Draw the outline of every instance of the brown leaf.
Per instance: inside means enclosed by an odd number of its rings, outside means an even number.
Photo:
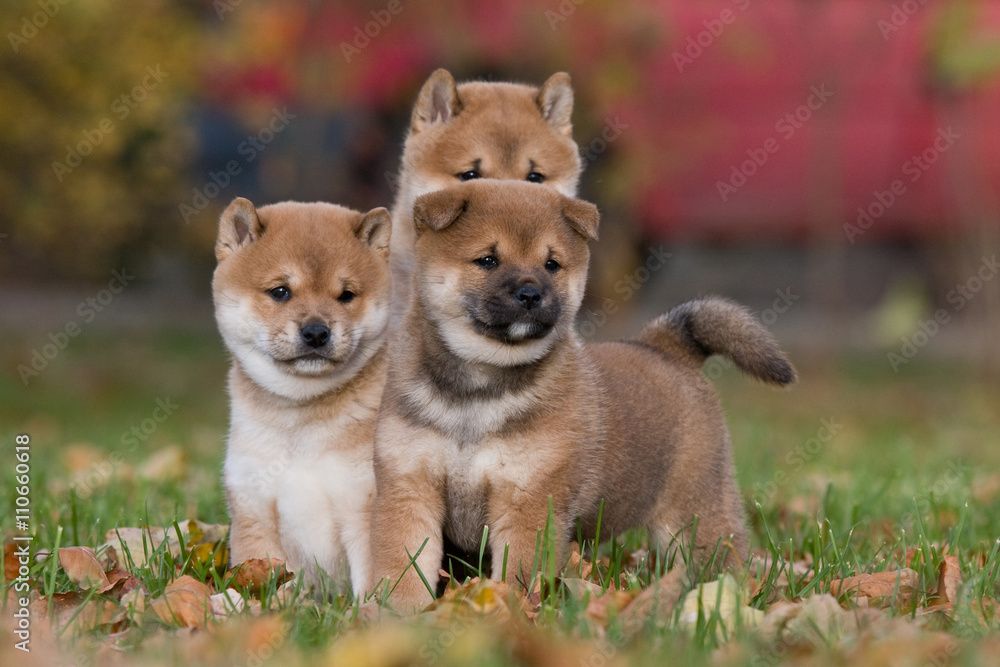
[[[589,561],[582,558],[578,544],[575,541],[570,543],[570,555],[567,563],[563,571],[563,577],[566,579],[577,577],[584,579],[589,579],[594,565]]]
[[[284,561],[277,559],[248,559],[228,571],[226,577],[232,576],[231,585],[238,590],[247,592],[258,597],[262,589],[274,574],[277,579],[277,586],[280,586],[292,578],[293,574],[286,570]]]
[[[686,571],[685,565],[681,564],[672,569],[659,579],[653,583],[622,610],[621,615],[625,635],[630,638],[642,630],[647,621],[652,621],[656,626],[661,626],[669,622],[675,606],[679,600],[685,588]]]
[[[508,618],[514,609],[526,614],[530,608],[519,585],[512,586],[503,582],[486,579],[473,578],[461,587],[448,589],[443,596],[429,606],[428,610],[442,617],[449,617],[455,613],[478,615],[489,615],[501,618]]]
[[[58,549],[59,563],[71,581],[83,589],[96,589],[96,593],[104,593],[112,586],[94,551],[88,547],[67,547]]]
[[[127,593],[135,589],[143,586],[141,581],[128,572],[119,568],[115,568],[107,572],[108,581],[111,585],[106,594],[119,600]]]
[[[603,596],[605,592],[604,588],[598,584],[579,578],[574,577],[561,579],[561,582],[566,588],[572,597],[581,601],[589,595],[589,599],[594,599]]]
[[[151,604],[153,610],[160,619],[167,624],[175,624],[181,627],[190,627],[205,628],[212,613],[210,598],[212,591],[207,585],[188,575],[185,575],[167,585],[163,595],[153,600]]]
[[[917,591],[919,577],[916,571],[907,568],[897,570],[853,576],[831,582],[830,587],[830,594],[838,598],[846,595],[856,598],[864,597],[869,599],[869,603],[878,606],[888,606],[894,597],[897,603],[906,606],[912,601]]]
[[[937,603],[948,605],[951,609],[957,600],[957,594],[958,588],[962,582],[962,573],[957,555],[946,555],[939,567],[939,575],[937,591]]]

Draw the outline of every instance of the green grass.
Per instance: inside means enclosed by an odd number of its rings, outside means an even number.
[[[998,643],[998,620],[980,601],[1000,595],[1000,388],[960,366],[915,360],[895,375],[881,356],[822,362],[797,359],[802,381],[789,391],[774,391],[727,372],[716,382],[732,432],[739,482],[745,494],[755,553],[766,562],[753,581],[743,575],[748,606],[765,612],[781,601],[809,599],[843,576],[904,568],[908,551],[921,583],[912,604],[882,612],[913,629],[910,636],[889,621],[864,635],[864,629],[823,634],[823,641],[783,643],[741,626],[726,632],[718,615],[708,610],[691,631],[678,629],[679,605],[670,617],[628,636],[616,609],[595,620],[593,600],[572,595],[557,575],[549,540],[541,536],[536,571],[543,583],[533,621],[513,612],[503,620],[470,612],[479,603],[455,602],[406,622],[362,623],[352,600],[332,594],[321,601],[303,591],[279,594],[273,579],[260,594],[263,615],[215,622],[212,634],[177,631],[144,612],[135,612],[129,631],[110,639],[140,664],[307,664],[320,660],[334,664],[465,664],[472,659],[478,664],[661,664],[667,655],[675,664],[779,664],[792,655],[836,663],[879,655],[878,648],[899,641],[908,663],[935,664],[940,651],[955,653],[952,664],[974,664]],[[228,522],[219,476],[228,416],[224,386],[227,360],[215,335],[168,334],[124,340],[83,333],[26,388],[12,371],[0,377],[0,432],[5,460],[0,463],[0,503],[14,507],[12,442],[18,432],[31,435],[31,517],[35,551],[73,545],[99,546],[110,528],[145,525],[170,526],[188,517],[215,524]],[[183,573],[224,590],[226,575],[187,544],[178,556],[164,546],[151,552],[144,566],[131,569],[154,598]],[[604,589],[624,578],[628,595],[650,586],[662,572],[645,561],[630,565],[630,557],[646,543],[637,531],[600,545],[592,580]],[[952,616],[918,613],[932,601],[944,554],[958,555],[963,575],[960,604]],[[61,651],[94,657],[109,640],[107,631],[73,625],[56,632]],[[45,596],[78,590],[52,557],[31,566],[41,592]],[[158,399],[175,402],[177,408],[134,448],[125,436],[153,416]],[[15,338],[0,353],[5,368],[13,371],[32,343]],[[178,463],[150,469],[150,458],[174,446],[183,455]],[[0,524],[3,537],[14,535],[13,512],[4,512]],[[683,589],[691,590],[706,577],[690,570]],[[468,589],[451,592],[461,601]],[[863,614],[844,599],[844,608]],[[4,645],[0,657],[13,656]]]

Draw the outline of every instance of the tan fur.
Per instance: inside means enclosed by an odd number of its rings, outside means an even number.
[[[722,542],[734,563],[748,548],[740,496],[733,477],[729,438],[714,391],[698,372],[705,355],[701,330],[705,321],[717,321],[725,330],[711,334],[726,343],[719,351],[759,352],[774,369],[792,370],[777,349],[755,349],[768,334],[741,308],[717,298],[686,304],[650,324],[640,340],[584,346],[573,327],[587,277],[588,239],[597,237],[597,208],[549,190],[515,182],[474,181],[420,197],[414,210],[417,232],[414,290],[402,332],[392,348],[388,383],[376,427],[375,466],[378,493],[373,511],[374,575],[395,580],[427,539],[416,565],[434,586],[445,533],[459,548],[477,549],[484,525],[488,525],[494,579],[501,576],[504,547],[508,547],[507,578],[526,582],[532,569],[537,533],[545,524],[551,495],[556,523],[556,544],[562,558],[574,521],[579,517],[585,536],[594,535],[601,499],[605,500],[601,534],[618,534],[631,527],[646,527],[664,549],[674,548],[698,516],[697,545],[702,556]],[[408,611],[431,600],[425,587],[411,568],[398,584],[389,601],[399,610]],[[751,365],[747,371],[773,381],[770,375]],[[546,263],[554,258],[561,267],[551,270]]]
[[[418,196],[453,185],[461,181],[460,175],[475,169],[483,178],[525,180],[532,171],[544,176],[543,184],[569,196],[575,196],[581,168],[578,148],[572,139],[571,116],[574,96],[567,73],[556,73],[540,87],[508,83],[469,82],[458,85],[446,70],[440,69],[432,74],[418,95],[403,153],[398,192],[393,210],[392,252],[394,323],[407,304],[412,271],[414,235],[412,216],[413,205]]]
[[[303,569],[313,581],[319,568],[338,580],[349,576],[355,590],[362,593],[370,578],[370,512],[374,488],[372,461],[373,429],[386,374],[385,344],[390,294],[388,251],[391,221],[384,207],[364,214],[331,204],[286,202],[257,209],[246,199],[236,199],[221,216],[216,252],[219,262],[212,282],[217,321],[232,358],[229,386],[232,406],[231,428],[223,474],[232,521],[230,544],[232,563],[263,557],[282,558],[294,572]],[[284,286],[291,291],[288,300],[276,300],[269,291]]]

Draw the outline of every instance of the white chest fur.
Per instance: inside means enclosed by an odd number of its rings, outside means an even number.
[[[367,549],[363,536],[367,536],[370,506],[375,488],[371,445],[341,442],[349,427],[357,422],[357,411],[327,420],[307,422],[292,415],[267,422],[257,419],[252,410],[233,402],[233,424],[224,472],[233,512],[250,512],[267,521],[277,519],[275,530],[289,567],[294,570],[305,568],[309,573],[317,565],[332,575],[342,574],[344,560],[352,552]]]

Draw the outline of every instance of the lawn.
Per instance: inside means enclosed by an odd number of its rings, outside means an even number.
[[[225,355],[215,334],[171,333],[110,339],[107,334],[83,332],[26,388],[13,372],[0,379],[3,450],[0,530],[5,541],[15,536],[15,436],[30,435],[31,654],[15,649],[17,597],[10,585],[18,564],[6,558],[0,661],[4,664],[282,664],[530,664],[534,665],[679,664],[984,664],[1000,651],[1000,539],[1000,389],[969,368],[918,358],[895,374],[883,356],[818,359],[792,353],[802,380],[789,391],[774,391],[726,371],[715,381],[727,413],[754,543],[752,567],[718,583],[680,563],[663,577],[650,562],[641,533],[620,536],[594,553],[587,544],[562,573],[541,567],[541,588],[530,593],[491,581],[455,582],[442,601],[412,620],[361,618],[354,600],[334,595],[318,600],[277,573],[226,572],[224,530],[227,518],[219,474],[226,430]],[[34,341],[8,335],[0,355],[5,368],[14,369]],[[155,533],[122,529],[163,526],[169,538],[154,548]],[[116,527],[125,543],[113,539],[114,554],[101,547]],[[96,562],[82,549],[47,555],[67,546],[96,549]]]

